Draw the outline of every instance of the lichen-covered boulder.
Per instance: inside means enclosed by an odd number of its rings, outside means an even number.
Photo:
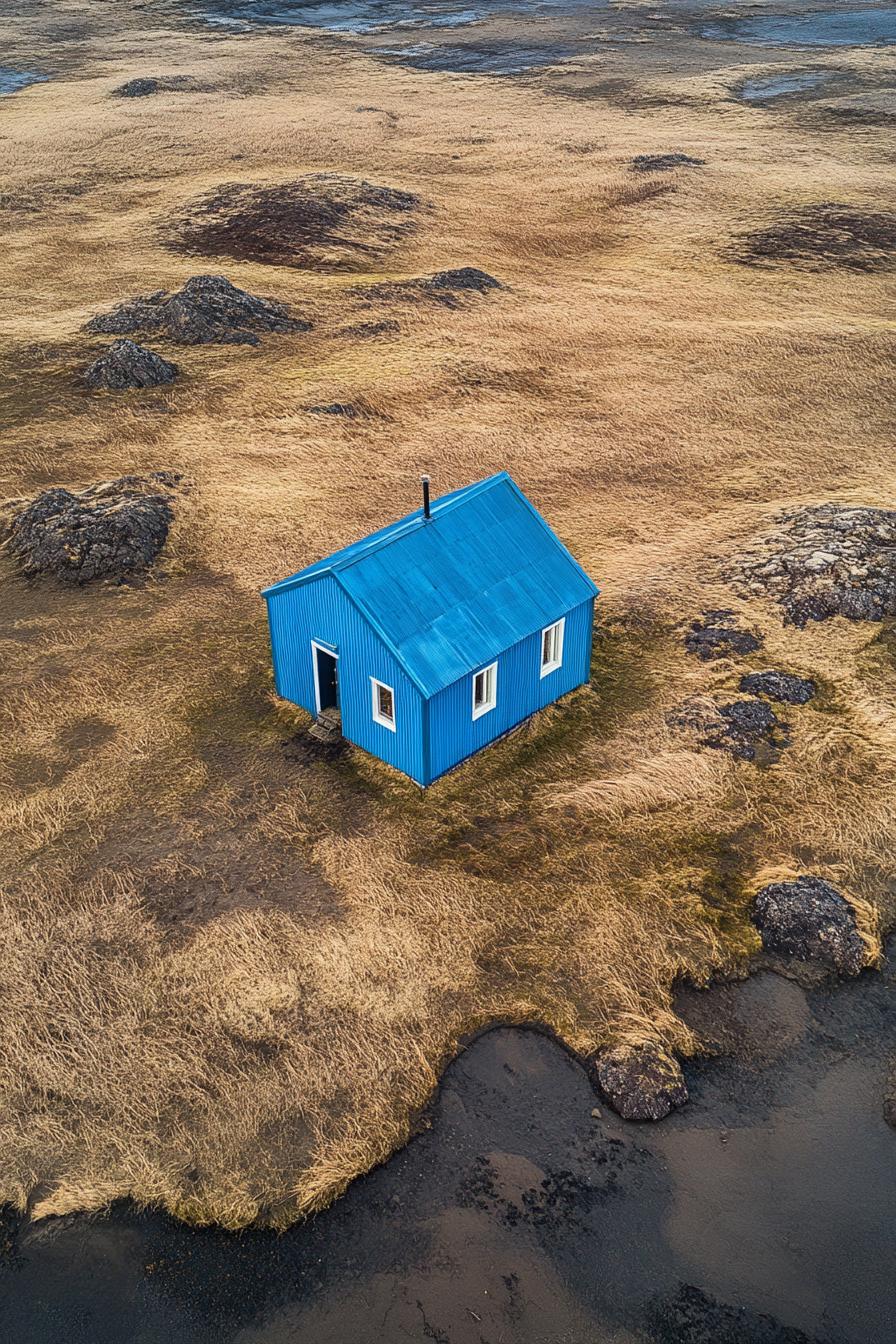
[[[94,389],[121,390],[159,386],[172,382],[178,375],[178,366],[169,362],[154,352],[128,339],[121,339],[112,343],[108,350],[90,365],[85,372],[84,379],[88,386]]]
[[[775,527],[759,536],[727,565],[726,575],[745,595],[768,595],[783,606],[785,621],[802,628],[810,621],[822,621],[838,616],[854,621],[879,621],[896,614],[896,510],[829,503],[792,509],[779,515]]]
[[[803,875],[791,881],[768,884],[756,894],[753,910],[753,919],[761,935],[764,949],[777,954],[820,963],[845,976],[857,975],[867,962],[866,946],[858,930],[854,909],[838,890],[822,878],[812,875]]]
[[[93,485],[78,494],[61,487],[50,488],[30,501],[15,501],[4,510],[8,518],[6,546],[27,576],[50,576],[79,586],[98,579],[121,581],[147,572],[166,541],[173,516],[170,491],[181,479],[173,473],[157,472],[146,478],[129,476]]]
[[[621,1045],[598,1053],[589,1066],[590,1075],[614,1110],[626,1120],[660,1120],[684,1104],[688,1098],[687,1087],[678,1061],[663,1047],[653,1042],[645,1042],[635,1045]]]

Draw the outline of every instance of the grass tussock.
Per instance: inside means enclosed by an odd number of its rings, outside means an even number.
[[[671,1007],[674,981],[741,970],[758,944],[748,906],[763,873],[818,871],[850,894],[872,947],[877,921],[891,918],[889,837],[896,821],[893,647],[874,627],[833,622],[795,634],[759,596],[735,599],[719,579],[724,560],[785,506],[828,499],[891,505],[894,491],[883,279],[874,273],[732,266],[720,250],[764,197],[863,202],[889,192],[875,154],[829,128],[820,136],[697,90],[687,103],[625,106],[547,97],[537,86],[407,73],[284,31],[227,39],[158,22],[152,65],[195,83],[142,98],[109,98],[112,89],[146,74],[144,16],[84,13],[92,38],[55,49],[57,78],[4,100],[1,494],[13,496],[151,470],[183,471],[190,480],[154,578],[143,587],[71,590],[25,581],[0,554],[4,758],[0,772],[0,1196],[38,1215],[95,1207],[126,1194],[199,1222],[283,1224],[322,1206],[406,1139],[446,1060],[468,1033],[493,1020],[547,1023],[583,1055],[608,1041],[656,1038],[685,1053],[698,1045]],[[511,471],[602,586],[592,683],[425,792],[353,749],[329,762],[289,750],[304,717],[273,696],[259,587],[413,507],[421,469],[444,491],[502,467]],[[313,327],[265,335],[258,347],[172,347],[160,330],[147,341],[184,370],[176,386],[148,394],[94,395],[77,378],[108,339],[81,329],[93,315],[211,267],[166,247],[164,227],[227,182],[293,182],[328,173],[392,186],[427,203],[405,230],[353,215],[352,274],[225,250],[214,266],[240,287],[293,306]],[[786,711],[793,744],[765,769],[693,748],[668,723],[684,697],[734,698],[740,674],[770,665],[812,676],[823,689],[810,706]],[[680,633],[705,608],[732,604],[766,644],[744,660],[701,663],[685,654]],[[423,301],[400,281],[467,264],[488,270],[507,288],[446,305]],[[648,179],[626,168],[633,153],[668,149],[674,141],[707,161],[698,175]],[[45,18],[35,11],[9,41],[39,43]],[[307,413],[333,401],[365,408],[353,419]],[[571,116],[588,132],[588,152],[570,154]],[[387,340],[351,334],[369,322],[389,322]]]

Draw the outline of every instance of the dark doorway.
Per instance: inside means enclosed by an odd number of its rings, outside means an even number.
[[[338,706],[337,657],[315,645],[315,655],[317,682],[319,701],[319,713]]]

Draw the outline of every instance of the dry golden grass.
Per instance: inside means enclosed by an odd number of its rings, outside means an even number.
[[[70,592],[24,582],[2,561],[3,722],[0,1103],[0,1196],[41,1215],[97,1206],[126,1193],[197,1221],[285,1223],[325,1203],[404,1140],[457,1043],[490,1020],[546,1022],[582,1053],[608,1040],[656,1036],[685,1052],[696,1044],[671,1007],[675,979],[738,971],[757,944],[747,915],[751,892],[767,875],[811,870],[834,877],[855,901],[871,946],[878,911],[888,919],[896,774],[893,645],[877,628],[832,624],[797,634],[760,602],[734,605],[767,632],[766,650],[741,666],[696,663],[683,653],[676,624],[733,597],[717,578],[721,560],[782,505],[829,498],[891,504],[895,477],[887,429],[889,332],[881,277],[754,272],[724,262],[719,246],[749,218],[818,197],[882,204],[892,185],[877,139],[795,126],[717,98],[711,80],[691,80],[688,105],[630,110],[545,96],[536,86],[410,74],[292,32],[233,37],[175,27],[73,1],[58,7],[85,35],[56,49],[57,79],[2,101],[4,388],[3,495],[167,467],[190,475],[159,580],[143,588]],[[303,717],[273,698],[259,586],[413,507],[421,468],[444,490],[506,466],[603,586],[593,683],[424,793],[359,752],[331,765],[291,762],[281,748]],[[433,206],[372,281],[469,263],[491,270],[509,291],[453,310],[359,294],[359,277],[185,258],[163,248],[158,227],[185,203],[223,181],[270,182],[329,168],[419,192]],[[78,330],[96,310],[209,269],[310,314],[315,331],[243,348],[160,349],[184,365],[173,389],[120,398],[86,394],[73,376],[99,343]],[[819,678],[823,696],[792,714],[794,745],[768,770],[694,750],[665,723],[685,695],[731,693],[742,669],[780,664]],[[662,184],[630,174],[624,160],[652,148],[697,151],[709,168]],[[118,102],[107,94],[126,78],[157,72],[193,74],[215,90]],[[363,399],[375,415],[343,424],[306,415],[307,403]],[[400,320],[400,336],[361,342],[339,329],[385,315]],[[10,61],[51,22],[37,10],[9,26]]]

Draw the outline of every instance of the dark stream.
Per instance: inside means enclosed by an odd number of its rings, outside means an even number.
[[[896,1136],[880,1114],[889,1058],[896,1043],[893,970],[846,985],[807,990],[768,973],[740,985],[681,995],[680,1011],[727,1052],[689,1067],[690,1104],[659,1126],[626,1124],[600,1105],[580,1067],[552,1039],[532,1031],[499,1029],[482,1036],[449,1068],[429,1128],[318,1218],[285,1234],[191,1231],[166,1217],[122,1204],[103,1217],[74,1217],[21,1226],[10,1219],[0,1269],[0,1340],[44,1344],[425,1344],[807,1344],[891,1344],[896,1333]]]

